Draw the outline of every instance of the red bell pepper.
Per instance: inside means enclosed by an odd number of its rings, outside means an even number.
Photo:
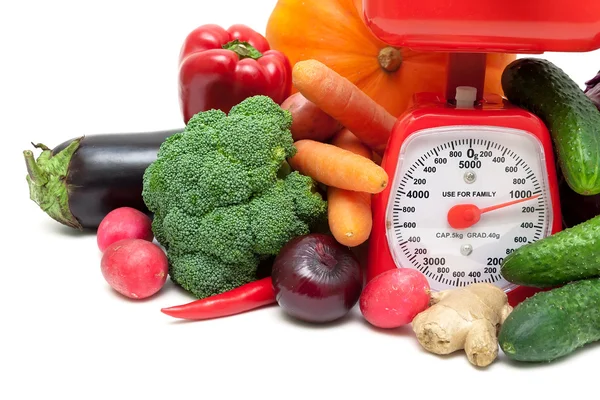
[[[185,40],[180,53],[179,63],[179,92],[181,108],[186,124],[194,114],[211,109],[219,109],[227,113],[232,107],[247,98],[256,95],[265,95],[271,97],[277,104],[281,104],[290,94],[292,82],[290,62],[283,53],[271,49],[266,39],[259,33],[244,25],[234,25],[226,30],[217,25],[210,24],[201,26],[192,31]]]

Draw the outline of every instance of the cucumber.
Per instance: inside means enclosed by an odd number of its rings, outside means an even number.
[[[567,183],[572,190],[581,195],[592,195],[600,193],[600,113],[592,101],[574,81],[562,70],[547,60],[531,58],[522,58],[514,61],[505,68],[501,80],[503,91],[510,102],[535,114],[543,121],[549,130],[556,150],[557,160]]]
[[[567,355],[587,344],[600,340],[600,278],[575,282],[549,291],[537,293],[516,306],[506,319],[500,330],[498,339],[500,347],[507,357],[513,360],[529,362],[548,362]]]
[[[573,281],[591,278],[600,277],[600,215],[589,220],[534,242],[521,246],[503,259],[500,269],[501,275],[510,282],[520,285],[542,288],[557,286]]]

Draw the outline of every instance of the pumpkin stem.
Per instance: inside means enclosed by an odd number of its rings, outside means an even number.
[[[382,69],[388,72],[396,72],[400,67],[402,63],[402,54],[400,50],[396,48],[392,47],[385,47],[380,50],[378,56],[378,62]]]

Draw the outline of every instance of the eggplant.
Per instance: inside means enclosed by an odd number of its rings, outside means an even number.
[[[563,229],[570,228],[600,215],[600,194],[592,195],[582,195],[573,191],[566,182],[566,180],[559,177],[559,190],[561,211],[562,215]]]
[[[43,144],[31,144],[43,151],[36,160],[31,150],[25,150],[24,155],[28,173],[27,178],[31,199],[53,219],[67,226],[80,230],[97,228],[104,217],[111,211],[120,207],[131,207],[151,215],[142,198],[143,175],[146,169],[156,158],[161,144],[169,137],[185,129],[185,128],[160,131],[132,133],[98,134],[84,136],[68,140],[51,149]]]

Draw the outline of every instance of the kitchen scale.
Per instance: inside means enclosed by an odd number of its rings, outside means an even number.
[[[381,165],[387,172],[390,184],[384,191],[373,197],[373,226],[369,244],[367,280],[392,268],[414,268],[426,275],[433,291],[457,288],[481,281],[494,284],[506,291],[512,306],[534,293],[536,289],[513,285],[505,280],[499,272],[503,259],[520,246],[533,242],[559,231],[562,227],[555,159],[550,135],[545,125],[538,117],[509,103],[497,94],[483,93],[487,52],[538,54],[546,51],[585,52],[600,48],[600,0],[532,0],[507,0],[495,2],[476,0],[423,0],[414,2],[395,0],[363,0],[363,19],[374,35],[391,46],[449,53],[447,93],[417,93],[409,110],[399,118],[391,134]]]

